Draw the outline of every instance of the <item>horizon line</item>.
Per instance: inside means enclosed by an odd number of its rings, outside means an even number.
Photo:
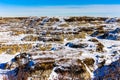
[[[0,5],[0,16],[3,17],[13,17],[22,16],[20,17],[24,16],[22,17],[31,16],[96,16],[100,17],[98,16],[105,17],[120,17],[120,5],[97,5],[93,4],[95,5],[83,5],[75,6],[77,5],[66,6],[68,5],[64,6],[44,6],[40,7],[42,6],[38,7],[23,7],[25,6],[21,7],[9,6],[4,6]]]

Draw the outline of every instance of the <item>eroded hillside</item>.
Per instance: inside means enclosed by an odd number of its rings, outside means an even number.
[[[119,63],[120,57],[120,23],[120,19],[118,18],[96,17],[26,17],[2,18],[1,16],[0,21],[0,64],[1,62],[0,69],[0,76],[1,80],[21,80],[20,77],[23,77],[22,80],[27,80],[25,79],[32,80],[67,80],[87,80],[94,79],[92,80],[111,79],[120,79],[120,70],[119,72],[120,66],[120,61]],[[11,79],[9,73],[13,73],[17,75],[13,75]],[[28,53],[32,57],[28,58]],[[28,76],[20,75],[23,74],[23,73],[27,75]],[[2,66],[3,64],[4,62],[4,67]],[[32,60],[32,66],[30,63],[31,63]],[[15,59],[14,61],[12,60]],[[27,67],[27,72],[26,70]]]

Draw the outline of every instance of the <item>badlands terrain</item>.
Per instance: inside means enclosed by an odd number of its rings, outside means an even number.
[[[100,17],[88,17],[85,16],[81,17],[5,17],[1,17],[0,20],[0,80],[120,80],[120,19],[118,18]]]

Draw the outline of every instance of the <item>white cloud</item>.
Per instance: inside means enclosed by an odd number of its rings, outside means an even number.
[[[54,6],[38,7],[25,7],[9,6],[2,6],[4,5],[0,6],[0,16],[107,16],[116,17],[120,17],[120,5],[91,5],[75,6]]]

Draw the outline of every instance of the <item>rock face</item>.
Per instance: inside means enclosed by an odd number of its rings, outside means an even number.
[[[57,61],[53,70],[53,73],[54,71],[57,75],[56,76],[53,74],[51,74],[49,80],[55,80],[53,79],[62,80],[67,80],[74,79],[76,80],[79,79],[77,80],[82,79],[86,79],[84,80],[90,79],[90,75],[85,66],[83,62],[82,64],[82,61],[78,59],[73,60],[69,59],[61,59]]]

